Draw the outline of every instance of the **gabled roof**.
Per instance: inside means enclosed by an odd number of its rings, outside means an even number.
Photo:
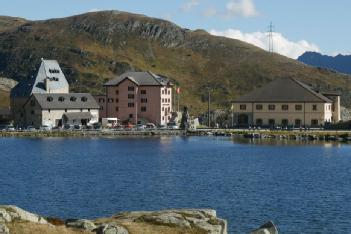
[[[40,67],[39,67],[37,75],[35,79],[26,80],[21,82],[14,87],[11,91],[11,97],[28,97],[34,93],[55,93],[56,90],[61,91],[64,87],[68,92],[69,85],[57,61],[55,60],[46,60],[42,59]],[[48,81],[48,91],[45,83]]]
[[[44,109],[99,109],[100,107],[95,100],[91,94],[85,93],[71,93],[69,94],[33,94],[33,96],[37,101],[43,110]]]
[[[123,74],[114,79],[111,80],[106,83],[105,82],[105,86],[115,86],[117,85],[126,79],[128,79],[140,86],[166,86],[171,84],[168,78],[158,75],[155,74],[151,72],[127,72]]]
[[[250,102],[248,103],[257,102],[312,102],[333,103],[330,99],[319,93],[313,90],[310,86],[292,78],[281,78],[275,80],[268,84],[249,93],[234,100],[234,102],[239,103]]]

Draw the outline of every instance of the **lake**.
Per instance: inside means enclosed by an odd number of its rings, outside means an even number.
[[[351,146],[346,144],[317,143],[313,144],[284,141],[256,141],[230,138],[202,137],[169,137],[131,138],[0,138],[0,204],[14,204],[27,210],[47,216],[66,218],[93,218],[115,214],[122,211],[143,210],[155,210],[171,208],[211,208],[217,210],[218,216],[228,220],[230,233],[247,233],[269,220],[273,220],[278,226],[281,233],[351,233]]]

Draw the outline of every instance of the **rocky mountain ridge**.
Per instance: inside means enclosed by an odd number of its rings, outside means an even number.
[[[323,55],[319,53],[315,52],[306,52],[298,58],[298,60],[304,63],[312,66],[317,67],[328,69],[334,71],[351,75],[351,55],[342,55],[340,54],[336,56],[333,56]]]
[[[210,90],[214,106],[227,106],[231,100],[274,79],[285,77],[292,77],[328,90],[337,90],[342,92],[344,105],[349,103],[351,86],[349,82],[349,76],[310,67],[296,61],[277,54],[271,54],[257,47],[240,41],[222,37],[213,36],[202,30],[189,30],[178,26],[171,22],[150,17],[117,11],[105,11],[88,13],[60,19],[54,19],[39,21],[22,21],[13,25],[2,28],[0,23],[0,76],[13,78],[17,81],[28,79],[36,74],[41,58],[58,60],[62,67],[70,84],[72,91],[81,92],[89,92],[96,94],[103,92],[103,83],[126,71],[135,70],[144,70],[167,76],[178,86],[182,86],[181,105],[187,105],[192,113],[199,113],[206,110],[207,95]]]

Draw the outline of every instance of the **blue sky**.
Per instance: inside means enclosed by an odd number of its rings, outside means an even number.
[[[1,4],[0,15],[17,16],[29,19],[44,19],[68,16],[94,10],[108,10],[112,9],[144,14],[153,17],[168,19],[183,27],[193,29],[204,29],[214,34],[240,39],[256,45],[266,49],[268,45],[266,31],[271,20],[275,27],[274,41],[275,51],[290,57],[294,58],[306,50],[313,50],[332,55],[340,53],[347,54],[351,53],[350,43],[351,39],[351,32],[349,24],[351,20],[351,0],[336,0],[332,1],[314,0],[236,0],[175,0],[171,1],[161,0],[64,0],[57,1],[48,0],[0,0],[6,2]]]

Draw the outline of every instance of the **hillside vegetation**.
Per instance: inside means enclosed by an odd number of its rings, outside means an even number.
[[[181,104],[188,105],[193,112],[202,112],[206,107],[207,91],[211,91],[212,101],[218,105],[225,105],[232,99],[277,78],[284,77],[293,77],[309,83],[317,85],[324,89],[337,90],[343,92],[343,103],[348,104],[350,85],[348,76],[310,67],[299,62],[276,54],[271,54],[252,45],[236,40],[221,37],[213,36],[202,30],[191,31],[180,27],[170,22],[140,15],[116,11],[106,11],[83,14],[66,18],[41,21],[24,21],[11,27],[7,26],[2,29],[0,24],[0,76],[10,77],[18,81],[27,79],[35,73],[40,63],[40,58],[56,59],[60,62],[71,85],[72,91],[99,93],[103,91],[103,83],[117,75],[129,70],[147,70],[168,76],[178,85],[182,86]]]

